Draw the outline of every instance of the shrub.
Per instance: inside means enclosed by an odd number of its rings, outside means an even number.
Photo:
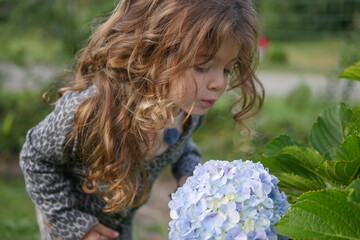
[[[288,62],[288,58],[286,53],[283,49],[279,48],[269,49],[268,59],[270,62],[279,63],[283,64]]]
[[[341,103],[324,110],[317,119],[310,132],[310,145],[299,143],[284,135],[274,138],[257,157],[257,161],[261,161],[280,180],[279,187],[289,195],[293,196],[293,204],[277,225],[280,233],[293,239],[358,239],[360,235],[358,220],[360,216],[360,105],[350,109],[347,103]],[[347,69],[339,77],[360,80],[360,61]]]

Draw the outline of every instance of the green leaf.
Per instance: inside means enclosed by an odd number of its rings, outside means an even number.
[[[297,201],[289,210],[278,223],[277,227],[281,235],[287,236],[293,239],[307,239],[330,240],[347,239],[351,240],[360,239],[360,207],[356,203],[347,200],[348,192],[334,189],[328,189],[319,191],[307,193],[298,198]]]
[[[276,158],[275,157],[271,158],[264,158],[266,157],[257,158],[257,160],[261,162],[265,167],[269,168],[270,172],[275,175],[277,176],[282,173],[286,173],[303,176],[304,177],[309,179],[316,175],[313,171],[311,171],[301,164],[298,159],[287,156],[280,156]]]
[[[310,137],[310,141],[313,147],[318,150],[321,154],[325,155],[332,148],[336,148],[340,151],[340,145],[343,141],[345,137],[344,135],[344,131],[347,124],[350,120],[352,116],[352,112],[344,102],[333,107],[326,109],[321,113],[316,122],[313,126],[311,130]]]
[[[360,104],[355,106],[354,106],[352,110],[353,110],[355,120],[356,119],[360,119]]]
[[[312,172],[316,173],[316,168],[318,168],[325,160],[325,159],[319,152],[312,148],[301,147],[295,146],[287,146],[282,149],[280,153],[280,156],[284,158],[288,158],[289,161],[293,161],[294,163],[302,166],[308,170]]]
[[[326,188],[326,184],[316,170],[326,159],[314,149],[310,148],[295,146],[286,146],[281,149],[276,150],[278,157],[268,157],[270,158],[262,157],[260,160],[264,166],[268,167],[271,173],[277,176],[280,181],[279,186],[286,192],[294,190],[301,193],[305,191],[322,189]],[[281,140],[278,138],[274,140]],[[273,143],[277,141],[272,141]]]
[[[358,180],[353,181],[347,188],[350,192],[349,197],[348,195],[348,200],[357,203],[359,206],[360,204],[360,179],[356,179]]]
[[[299,194],[307,191],[316,190],[320,190],[326,188],[326,187],[325,183],[320,179],[315,176],[308,177],[310,176],[305,177],[289,173],[279,173],[277,176],[280,181],[278,184],[280,188],[286,192],[286,193],[291,192],[294,190],[299,193],[298,196]]]
[[[325,159],[321,154],[314,149],[310,148],[294,146],[287,146],[281,150],[280,154],[278,159],[282,159],[284,164],[290,167],[294,178],[302,178],[301,181],[305,181],[304,178],[307,179],[305,188],[302,189],[306,190],[317,190],[322,189],[327,187],[325,183],[319,174],[316,169],[322,165]],[[294,179],[283,180],[289,182],[296,180]],[[295,186],[292,186],[296,189],[301,189]],[[299,186],[301,186],[299,182]]]
[[[285,135],[281,135],[274,138],[266,145],[264,150],[262,154],[265,157],[277,157],[279,154],[282,148],[286,147],[287,146],[303,146],[302,144],[298,143],[295,141],[291,140],[289,136]]]
[[[264,151],[260,154],[256,155],[255,160],[262,163],[265,167],[269,168],[269,169],[272,173],[289,172],[293,172],[293,168],[289,165],[286,163],[286,159],[281,159],[277,158],[279,155],[282,149],[287,146],[297,146],[302,145],[290,139],[290,137],[285,135],[281,135],[274,138],[265,146]]]
[[[329,149],[325,155],[325,158],[328,159],[332,160],[335,159],[345,159],[344,155],[343,154],[340,150],[336,148],[333,148]]]
[[[277,175],[277,173],[286,172],[293,172],[293,168],[284,162],[278,159],[273,157],[267,158],[260,156],[259,155],[256,159],[256,161],[261,162],[265,167],[269,169],[272,174]]]
[[[326,177],[331,183],[340,186],[340,185],[347,186],[353,181],[353,180],[359,169],[360,159],[360,157],[353,162],[349,162],[341,160],[329,161],[325,162],[323,166],[319,169],[319,173],[320,173]]]
[[[348,161],[353,161],[358,158],[359,158],[360,154],[360,135],[358,131],[354,130],[346,137],[344,142],[341,146],[341,148],[343,151],[343,158]]]
[[[347,135],[354,134],[360,135],[360,114],[357,119],[354,115],[354,120],[352,124],[349,124],[349,126],[347,130]]]
[[[329,182],[336,183],[336,185],[342,185],[346,186],[350,184],[353,180],[359,177],[360,165],[360,138],[357,132],[353,132],[352,134],[347,136],[343,144],[341,145],[342,153],[336,156],[343,159],[337,159],[333,161],[326,161],[319,167],[318,172],[327,178]]]
[[[359,61],[353,65],[350,66],[344,69],[344,71],[340,74],[339,78],[345,78],[360,81],[360,61]]]

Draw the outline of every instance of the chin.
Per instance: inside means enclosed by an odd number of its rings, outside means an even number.
[[[191,107],[187,106],[183,107],[185,106],[178,105],[179,108],[183,111],[187,113],[190,113],[190,115],[199,116],[201,116],[207,113],[209,109],[209,107],[197,106],[195,105],[191,110]]]
[[[207,113],[208,112],[208,108],[206,109],[193,109],[190,114],[194,116],[201,116]]]

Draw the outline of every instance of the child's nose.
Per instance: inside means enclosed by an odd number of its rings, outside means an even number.
[[[225,73],[221,71],[222,72],[218,71],[220,72],[213,72],[210,77],[208,84],[208,88],[211,90],[216,91],[223,90],[226,88],[227,82],[227,74],[223,74]]]

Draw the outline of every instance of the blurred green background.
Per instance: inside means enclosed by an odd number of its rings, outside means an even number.
[[[204,161],[211,159],[248,159],[261,150],[265,143],[276,135],[288,134],[292,139],[307,143],[308,139],[308,132],[320,111],[327,106],[343,101],[353,104],[358,103],[360,96],[359,85],[351,81],[336,79],[343,68],[360,60],[360,0],[254,0],[259,16],[260,32],[267,40],[262,49],[258,69],[258,75],[265,87],[266,95],[264,107],[256,117],[248,122],[249,126],[256,127],[249,139],[242,137],[240,129],[234,127],[229,111],[233,98],[231,93],[226,94],[209,112],[207,119],[194,138],[202,152]],[[26,131],[44,118],[53,109],[42,102],[41,97],[43,92],[49,90],[54,93],[57,87],[61,86],[64,79],[64,70],[74,68],[74,53],[83,46],[91,33],[93,25],[103,20],[118,3],[113,0],[0,0],[0,184],[0,239],[39,239],[33,204],[26,193],[21,173],[18,166],[18,154],[24,141]],[[168,196],[175,188],[170,179],[170,172],[167,168],[154,189],[162,199],[150,200],[136,219],[136,239],[167,239],[167,224],[169,220],[167,206]]]

